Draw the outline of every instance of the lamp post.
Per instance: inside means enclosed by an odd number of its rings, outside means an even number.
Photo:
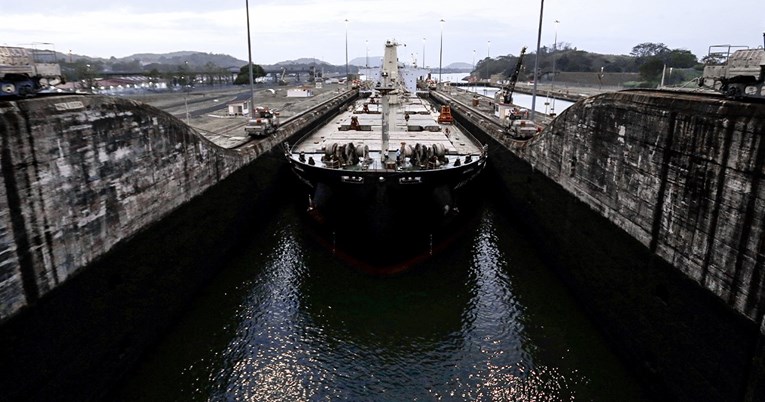
[[[90,93],[94,93],[93,90],[93,77],[91,71],[91,66],[90,64],[86,64],[86,72],[85,76],[86,78],[85,85],[88,87],[86,88]]]
[[[249,118],[252,118],[254,107],[254,88],[253,67],[251,51],[250,25],[249,16],[249,11],[248,0],[246,0],[247,27],[248,43],[249,72],[250,89],[251,93],[249,109],[248,114]]]
[[[541,0],[541,4],[539,21],[538,36],[536,55],[534,69],[533,73],[534,81],[533,89],[532,94],[532,101],[531,120],[535,122],[536,109],[535,111],[537,88],[537,73],[538,69],[539,57],[541,42],[542,23],[543,17],[543,12],[544,0]]]
[[[488,68],[490,57],[490,46],[491,40],[487,41],[487,58],[486,69],[485,67],[487,78],[487,82],[491,83],[490,82],[489,70]]]
[[[471,74],[474,72],[475,68],[475,63],[476,51],[474,48],[473,53],[473,58]]]
[[[348,19],[345,19],[345,55],[346,77],[345,81],[346,85],[346,90],[349,86],[349,74],[348,53]]]
[[[365,67],[367,68],[369,67],[368,60],[368,55],[369,51],[368,44],[368,40],[365,40],[366,48],[366,56]]]
[[[186,80],[184,78],[183,82],[184,82],[184,86],[182,89],[184,93],[184,101],[186,113],[186,123],[188,126],[189,122],[189,118],[190,118],[187,99],[188,94],[189,86],[188,84],[185,84]],[[188,61],[185,61],[185,69],[186,73],[190,76],[188,69]],[[252,71],[252,66],[250,66],[250,71]],[[252,77],[252,73],[251,72],[250,77]]]
[[[423,37],[423,58],[422,62],[423,64],[423,68],[427,67],[426,66],[425,61],[425,49],[426,39],[427,38]]]
[[[555,20],[555,29],[554,42],[553,53],[552,76],[551,88],[552,98],[552,104],[550,110],[550,115],[555,116],[555,95],[554,91],[555,77],[556,66],[557,50],[557,36],[559,20]]]
[[[604,76],[604,69],[603,65],[600,69],[600,72],[598,73],[599,85],[599,89],[602,89],[602,80]]]
[[[441,28],[440,44],[439,61],[439,85],[442,81],[442,59],[443,39],[443,27],[445,20],[441,18],[440,22]]]

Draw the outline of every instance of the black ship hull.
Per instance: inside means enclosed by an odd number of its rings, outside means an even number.
[[[461,202],[481,197],[474,193],[472,184],[485,166],[486,158],[472,164],[446,170],[432,171],[348,171],[309,165],[290,160],[292,170],[306,188],[306,208],[319,240],[334,253],[355,267],[369,273],[384,275],[400,273],[425,260],[455,240],[458,234],[461,220],[469,219],[470,211],[465,209],[469,202]]]
[[[414,206],[419,205],[433,209],[445,215],[453,212],[457,206],[452,195],[475,178],[485,168],[486,158],[475,163],[441,170],[397,171],[393,170],[387,171],[349,170],[327,168],[289,160],[292,169],[296,176],[313,191],[311,198],[312,206],[321,209],[327,209],[333,204],[347,200],[354,205],[362,204],[379,203],[395,208],[409,209]]]

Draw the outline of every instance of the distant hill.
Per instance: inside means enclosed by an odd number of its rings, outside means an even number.
[[[170,53],[158,54],[149,53],[137,54],[118,59],[117,62],[130,62],[138,60],[144,65],[157,63],[161,64],[184,65],[187,61],[190,65],[197,66],[203,66],[211,63],[218,66],[231,67],[240,67],[246,65],[247,61],[240,60],[232,56],[224,54],[218,54],[189,51],[179,51]]]
[[[72,54],[71,57],[72,61],[82,60],[93,61],[100,61],[105,65],[122,66],[116,70],[133,70],[142,68],[159,68],[159,70],[174,70],[188,62],[189,68],[199,69],[210,64],[226,68],[238,68],[247,65],[247,61],[238,59],[226,54],[219,54],[190,51],[179,51],[167,53],[139,53],[119,58],[103,58]],[[286,60],[270,65],[260,64],[265,68],[288,66],[321,66],[332,70],[344,68],[344,63],[340,65],[335,65],[316,58],[300,58],[295,60]],[[455,71],[471,71],[471,65],[467,63],[453,63],[442,68]],[[365,67],[367,62],[367,56],[350,59],[348,65],[358,67]],[[369,67],[380,67],[383,56],[378,55],[370,55],[368,59]],[[60,58],[68,62],[70,55],[60,54]]]
[[[461,70],[466,72],[470,72],[472,69],[472,65],[468,63],[460,62],[455,62],[457,63],[452,63],[444,67],[444,68],[452,70]]]
[[[275,66],[296,65],[319,65],[328,66],[332,64],[315,58],[299,58],[301,59],[284,61],[274,64]]]
[[[361,67],[366,67],[367,57],[365,56],[363,57],[357,57],[349,60],[349,65]],[[369,67],[380,67],[383,56],[372,56],[370,55],[368,59],[369,61]]]

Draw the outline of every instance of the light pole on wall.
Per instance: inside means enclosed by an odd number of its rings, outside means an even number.
[[[348,53],[348,19],[345,19],[345,59],[346,75],[345,79],[346,87],[347,89],[349,86],[349,74]]]
[[[254,87],[253,68],[251,46],[250,32],[249,9],[248,0],[246,0],[247,27],[248,43],[249,72],[250,89],[251,93],[249,109],[248,114],[249,118],[252,118],[254,107]]]
[[[550,110],[550,115],[555,116],[555,95],[554,90],[556,65],[557,51],[557,36],[559,20],[555,20],[555,29],[554,42],[553,53],[552,76],[551,88],[552,98],[552,104]]]
[[[491,40],[487,41],[487,59],[486,68],[487,82],[490,83],[490,78],[488,64],[489,66],[490,54],[490,48]]]
[[[423,37],[423,58],[422,62],[423,64],[423,68],[426,68],[425,59],[425,49],[426,39],[427,38]]]
[[[536,112],[535,107],[536,103],[537,85],[537,75],[539,59],[539,55],[541,43],[541,38],[542,26],[543,14],[544,0],[541,0],[541,4],[539,22],[537,48],[534,69],[533,73],[534,81],[533,89],[532,94],[532,101],[531,120],[534,121]]]
[[[473,58],[471,74],[471,76],[474,71],[475,69],[475,63],[476,51],[474,48],[473,53]]]
[[[184,101],[186,113],[186,123],[188,126],[189,122],[189,118],[190,118],[187,99],[189,88],[189,84],[186,84],[186,82],[184,79],[184,86],[182,89],[184,92]],[[188,69],[188,61],[185,61],[185,67],[186,74],[190,75]]]
[[[441,19],[440,21],[441,29],[440,43],[439,60],[439,85],[442,81],[442,60],[443,40],[443,28],[445,20]]]

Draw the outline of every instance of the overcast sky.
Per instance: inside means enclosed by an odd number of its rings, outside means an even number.
[[[347,27],[349,59],[365,56],[368,43],[370,57],[381,56],[385,40],[394,39],[408,46],[399,50],[400,61],[422,60],[424,54],[426,65],[437,67],[443,18],[443,66],[456,62],[472,63],[488,56],[518,54],[523,45],[535,51],[540,8],[540,1],[455,0],[262,0],[249,0],[253,61],[258,64],[268,64],[305,57],[314,57],[336,65],[345,64],[345,40]],[[245,0],[171,0],[119,2],[87,0],[38,0],[33,2],[3,1],[0,44],[14,46],[46,42],[53,43],[56,51],[99,57],[123,57],[138,53],[162,53],[185,50],[228,54],[242,60],[248,60]],[[726,2],[675,0],[545,0],[542,43],[551,47],[557,30],[557,40],[587,51],[610,54],[628,54],[634,45],[645,42],[660,42],[672,49],[687,49],[699,57],[706,56],[709,44],[762,46],[765,21],[761,0],[731,0]]]

